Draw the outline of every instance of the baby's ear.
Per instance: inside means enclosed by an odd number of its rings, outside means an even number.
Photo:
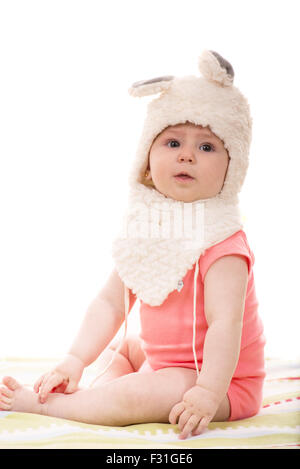
[[[169,88],[174,78],[174,76],[169,75],[167,76],[158,77],[147,80],[139,81],[132,84],[128,91],[131,96],[138,97],[146,96],[156,94]]]

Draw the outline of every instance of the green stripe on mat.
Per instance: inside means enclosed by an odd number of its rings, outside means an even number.
[[[69,447],[70,444],[73,447],[80,447],[91,446],[101,448],[118,448],[122,447],[127,448],[127,447],[138,448],[144,447],[161,448],[177,448],[177,445],[172,444],[149,441],[143,439],[127,438],[109,438],[102,435],[93,435],[82,433],[73,433],[71,434],[61,435],[57,437],[40,439],[36,441],[19,441],[3,443],[0,442],[0,449],[19,448],[33,448],[50,447],[54,448],[59,446],[62,447]]]
[[[128,448],[126,447],[137,448],[206,448],[218,447],[231,448],[240,448],[253,447],[260,448],[267,447],[278,444],[293,444],[295,445],[300,443],[300,435],[289,434],[285,433],[239,438],[202,438],[173,441],[171,444],[165,443],[161,443],[139,439],[126,439],[118,438],[111,440],[102,436],[98,438],[79,433],[75,433],[70,435],[63,435],[50,439],[45,438],[37,441],[24,441],[0,443],[0,449],[19,448],[66,447],[70,446],[75,447],[82,448],[86,446],[90,447],[107,448]]]

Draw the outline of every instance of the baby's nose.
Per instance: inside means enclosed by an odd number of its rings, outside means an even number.
[[[178,160],[181,162],[185,162],[192,163],[195,161],[195,158],[192,152],[187,152],[183,154],[181,154],[178,156]]]

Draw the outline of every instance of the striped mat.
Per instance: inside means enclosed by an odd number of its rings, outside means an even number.
[[[232,449],[256,448],[300,448],[300,361],[286,361],[274,359],[266,360],[267,376],[265,381],[263,406],[259,414],[248,419],[225,423],[211,423],[206,431],[201,435],[183,440],[178,439],[179,431],[175,425],[165,424],[148,424],[132,425],[124,427],[112,427],[93,425],[75,422],[67,420],[26,413],[8,412],[0,411],[0,449],[19,448],[62,448],[66,449],[113,448],[224,448]],[[0,379],[5,375],[11,375],[21,382],[32,383],[44,372],[57,363],[50,360],[30,360],[11,359],[0,362]],[[97,372],[93,365],[84,372],[83,381],[89,382]]]

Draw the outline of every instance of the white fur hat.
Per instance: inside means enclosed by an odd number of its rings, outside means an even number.
[[[209,126],[212,132],[222,140],[229,153],[230,161],[225,181],[222,190],[216,197],[226,200],[236,196],[239,192],[244,181],[248,166],[248,158],[251,139],[252,120],[247,100],[233,84],[234,72],[231,64],[215,52],[206,50],[201,55],[198,64],[202,77],[188,76],[179,78],[172,76],[165,76],[134,83],[128,92],[133,96],[140,97],[160,93],[160,96],[153,100],[148,105],[147,114],[130,178],[130,183],[133,188],[140,184],[148,164],[148,154],[154,139],[168,126],[188,122],[205,127]]]

